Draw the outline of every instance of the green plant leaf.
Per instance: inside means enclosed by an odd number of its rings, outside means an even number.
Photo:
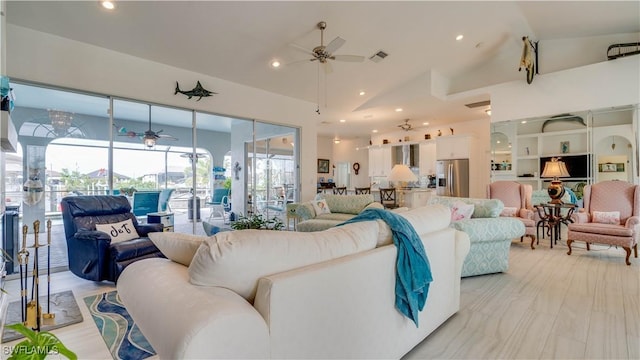
[[[71,360],[77,360],[77,355],[66,347],[54,334],[46,331],[36,332],[21,323],[7,325],[8,328],[17,332],[25,336],[25,339],[14,347],[9,360],[13,359],[18,360],[45,359],[48,354],[59,354],[64,356]]]

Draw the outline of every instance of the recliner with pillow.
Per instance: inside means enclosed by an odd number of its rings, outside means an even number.
[[[106,280],[116,282],[120,274],[126,266],[138,260],[164,256],[146,235],[151,232],[163,232],[163,224],[147,224],[139,225],[135,216],[131,211],[131,205],[125,196],[98,195],[96,196],[69,196],[62,199],[61,204],[65,235],[67,243],[69,267],[70,271],[81,278],[96,281]],[[108,233],[96,230],[96,224],[115,224],[130,220],[139,237],[118,242],[112,241],[112,236]],[[117,238],[119,229],[114,229],[113,233]],[[133,233],[120,232],[131,236]]]

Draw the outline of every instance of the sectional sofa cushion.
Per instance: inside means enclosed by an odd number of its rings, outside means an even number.
[[[428,204],[440,204],[452,208],[455,203],[459,201],[468,204],[474,204],[474,209],[472,218],[493,218],[498,217],[504,208],[504,204],[499,199],[486,199],[464,198],[440,196],[431,196],[429,199]]]
[[[367,205],[376,202],[372,194],[346,195],[319,194],[315,197],[318,199],[324,199],[333,213],[340,213],[356,215],[363,211]]]
[[[154,232],[149,234],[149,238],[165,257],[173,261],[186,266],[189,266],[197,250],[202,242],[209,237],[184,233],[168,232]]]
[[[207,239],[201,244],[192,260],[188,270],[191,283],[195,285],[224,287],[232,290],[251,302],[255,296],[258,280],[262,277],[320,262],[368,250],[375,248],[378,234],[378,226],[372,226],[372,222],[362,222],[329,229],[321,232],[311,232],[307,233],[257,230],[245,230],[219,233]]]

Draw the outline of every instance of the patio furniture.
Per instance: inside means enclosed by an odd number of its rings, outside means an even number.
[[[206,203],[210,207],[210,211],[209,220],[217,217],[213,215],[219,215],[219,217],[224,219],[225,213],[231,209],[231,206],[229,198],[230,193],[230,189],[223,188],[219,188],[214,190],[211,201]]]

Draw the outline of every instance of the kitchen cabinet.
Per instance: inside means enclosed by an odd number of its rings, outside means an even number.
[[[369,148],[369,177],[382,176],[388,176],[391,170],[392,166],[392,150],[390,146],[373,146]]]
[[[471,151],[472,147],[473,137],[469,135],[450,135],[452,136],[438,137],[436,140],[436,154],[437,160],[462,159],[470,158]]]
[[[419,148],[419,173],[421,176],[434,175],[436,168],[436,140],[430,140],[426,142],[420,143]]]
[[[401,195],[404,202],[400,205],[410,208],[415,208],[427,205],[429,198],[436,193],[432,190],[418,189],[414,189],[410,190],[399,190],[403,193]]]

